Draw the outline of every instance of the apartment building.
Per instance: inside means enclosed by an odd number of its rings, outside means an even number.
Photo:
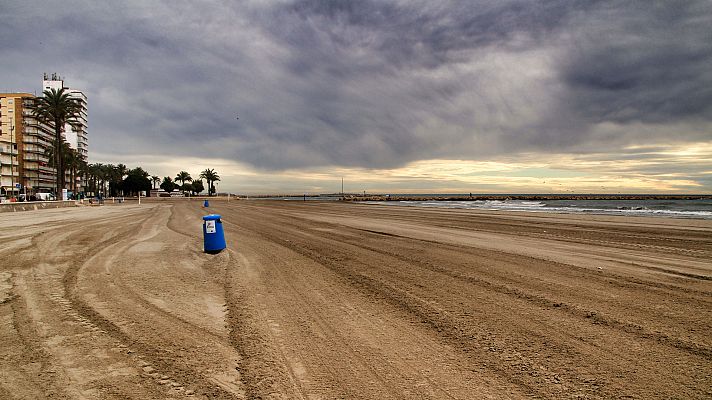
[[[54,192],[56,171],[50,167],[49,152],[53,142],[53,136],[51,127],[41,123],[32,115],[31,108],[36,100],[35,95],[28,93],[0,93],[0,195],[8,197],[23,193],[30,194]]]
[[[20,194],[54,193],[56,189],[56,170],[52,167],[53,163],[49,158],[54,146],[54,131],[53,126],[41,123],[32,115],[32,107],[38,99],[33,93],[0,93],[0,196],[11,197]],[[86,161],[88,156],[87,111],[87,98],[81,91],[65,87],[64,82],[56,73],[49,76],[45,73],[43,81],[43,90],[60,89],[64,88],[81,106],[81,112],[75,124],[65,126],[63,134],[68,144]],[[73,177],[77,181],[72,181],[71,171],[66,171],[65,181],[67,189],[82,191],[83,184],[81,176]]]
[[[88,156],[88,143],[87,120],[87,97],[81,91],[64,86],[64,80],[55,73],[50,75],[44,73],[43,86],[43,91],[52,89],[59,90],[64,88],[71,98],[78,102],[82,109],[78,118],[74,125],[66,124],[64,131],[65,139],[70,146],[77,151],[82,158],[86,161]]]

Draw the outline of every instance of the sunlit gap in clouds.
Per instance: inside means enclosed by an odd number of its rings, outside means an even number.
[[[712,180],[712,141],[687,144],[672,144],[664,146],[629,146],[616,153],[586,154],[548,154],[524,153],[485,161],[465,160],[423,160],[409,163],[401,167],[389,169],[326,167],[280,170],[260,170],[241,162],[222,159],[136,155],[128,157],[96,153],[91,162],[124,163],[130,166],[141,165],[153,175],[174,177],[180,170],[186,170],[195,177],[206,168],[215,168],[221,177],[220,190],[241,193],[323,193],[340,191],[340,181],[344,178],[346,190],[350,192],[391,193],[469,193],[694,193],[705,193],[705,182]]]

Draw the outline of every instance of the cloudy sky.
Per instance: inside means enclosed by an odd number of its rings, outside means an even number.
[[[40,91],[43,72],[61,74],[68,86],[85,91],[89,99],[90,161],[142,166],[153,174],[173,176],[183,168],[195,176],[204,168],[215,168],[223,179],[217,189],[243,193],[312,193],[340,191],[342,176],[348,192],[470,192],[491,193],[594,192],[617,193],[663,192],[712,193],[712,1],[484,0],[454,1],[381,0],[325,1],[124,1],[120,2],[4,0],[0,6],[0,91]]]

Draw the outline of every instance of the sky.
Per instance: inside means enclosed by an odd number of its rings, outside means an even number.
[[[141,166],[155,176],[174,176],[183,169],[195,177],[205,168],[214,168],[221,177],[217,190],[238,193],[339,193],[343,177],[345,192],[406,193],[712,193],[712,1],[480,0],[459,1],[377,0],[214,1],[124,1],[120,2],[5,0],[0,5],[0,91],[40,92],[43,73],[58,73],[70,88],[82,90],[88,97],[90,161]]]

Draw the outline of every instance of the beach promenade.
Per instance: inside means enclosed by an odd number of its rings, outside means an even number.
[[[473,399],[580,398],[700,399],[712,397],[712,221],[705,220],[428,209],[319,201],[211,201],[209,210],[201,208],[202,201],[143,199],[140,206],[133,203],[6,213],[0,233],[0,399],[111,399],[216,398],[235,399]],[[229,249],[214,256],[202,252],[202,215],[221,213]]]

